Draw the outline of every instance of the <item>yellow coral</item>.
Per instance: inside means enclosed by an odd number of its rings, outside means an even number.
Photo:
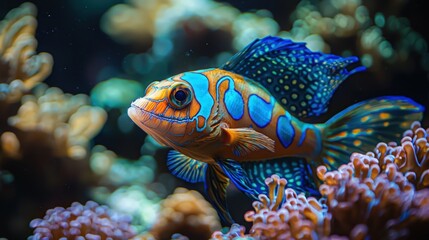
[[[57,156],[66,156],[78,159],[83,158],[87,156],[88,143],[91,138],[97,134],[106,121],[107,115],[103,109],[87,105],[89,102],[88,96],[81,94],[77,95],[65,94],[58,88],[48,88],[44,84],[37,89],[35,95],[27,95],[22,100],[22,105],[19,109],[17,115],[9,118],[9,124],[25,132],[35,132],[39,131],[49,134],[54,140],[52,143]]]
[[[52,56],[47,53],[42,53],[36,54],[37,41],[34,37],[37,24],[36,17],[36,9],[34,5],[30,3],[23,3],[20,7],[12,10],[7,14],[5,19],[0,22],[0,100],[7,98],[8,101],[17,101],[22,94],[32,88],[38,83],[42,81],[51,73],[53,62]]]

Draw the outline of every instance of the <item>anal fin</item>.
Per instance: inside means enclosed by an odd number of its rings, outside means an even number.
[[[230,159],[225,159],[227,160],[223,160],[217,161],[217,162],[224,172],[239,190],[246,194],[249,197],[254,200],[258,200],[258,197],[259,193],[251,186],[251,182],[246,173],[238,162],[235,161]]]
[[[222,132],[223,140],[226,144],[233,146],[233,153],[238,156],[243,156],[252,152],[258,150],[264,149],[269,151],[274,152],[274,147],[275,143],[274,140],[263,134],[251,128],[222,128]]]
[[[227,176],[223,173],[221,168],[218,165],[212,164],[207,167],[204,185],[207,196],[208,194],[208,199],[212,205],[216,210],[221,220],[222,225],[226,226],[230,226],[234,222],[228,210],[226,200],[226,189],[229,184],[229,180]]]

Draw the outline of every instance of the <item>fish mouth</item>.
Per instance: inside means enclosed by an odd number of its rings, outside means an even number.
[[[158,119],[162,121],[166,121],[178,123],[188,123],[192,121],[192,119],[187,117],[183,118],[179,118],[170,116],[166,116],[161,114],[156,114],[141,107],[137,105],[133,102],[129,108],[128,109],[128,114],[130,117],[134,122],[143,124],[147,122],[149,120],[153,118],[154,118]]]

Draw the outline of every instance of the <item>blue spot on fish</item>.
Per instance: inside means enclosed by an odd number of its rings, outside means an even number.
[[[273,97],[271,97],[270,102],[267,102],[263,99],[257,95],[253,94],[249,96],[248,103],[248,109],[249,115],[252,120],[259,128],[263,128],[269,124],[271,120],[275,101]]]
[[[289,147],[292,143],[295,135],[295,131],[293,125],[292,127],[291,118],[288,112],[286,112],[286,114],[279,117],[277,121],[276,132],[277,130],[277,136],[281,143],[285,148]]]
[[[198,127],[198,116],[202,116],[204,119],[208,119],[210,117],[212,108],[214,104],[214,101],[212,97],[209,92],[209,79],[204,75],[200,73],[190,72],[185,72],[181,78],[181,79],[186,81],[192,86],[194,94],[195,100],[199,102],[200,106],[201,106],[199,111],[194,118],[197,122],[196,127],[198,132],[201,132],[206,126],[206,120],[202,128]]]
[[[231,77],[227,76],[220,78],[216,86],[217,90],[217,100],[219,97],[219,87],[222,82],[226,80],[230,81],[229,82],[229,87],[225,93],[224,98],[224,103],[227,111],[231,117],[235,120],[239,120],[243,117],[244,113],[244,101],[241,94],[236,90],[235,89],[234,81]]]

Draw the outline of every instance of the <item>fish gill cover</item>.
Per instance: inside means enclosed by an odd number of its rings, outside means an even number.
[[[228,198],[232,214],[237,223],[221,232],[219,220],[210,204],[197,192],[175,187],[180,186],[201,191],[204,187],[181,181],[171,175],[166,165],[167,149],[136,128],[126,115],[127,102],[141,96],[149,83],[184,71],[219,66],[254,39],[272,35],[306,43],[309,49],[344,56],[358,56],[367,71],[347,80],[333,96],[325,119],[356,101],[384,94],[405,95],[429,107],[429,56],[427,47],[428,33],[422,21],[424,8],[414,1],[373,2],[360,0],[346,1],[331,0],[313,1],[242,1],[180,0],[42,1],[35,0],[33,4],[7,0],[0,3],[0,66],[0,238],[17,239],[46,237],[51,240],[69,236],[79,236],[89,239],[127,239],[135,235],[135,239],[334,239],[426,239],[429,214],[428,176],[428,116],[426,112],[422,123],[414,123],[399,143],[379,143],[370,151],[351,154],[349,163],[336,170],[327,171],[321,166],[317,170],[322,198],[307,197],[286,186],[286,181],[274,175],[266,179],[268,191],[253,202],[234,188],[230,189]]]

